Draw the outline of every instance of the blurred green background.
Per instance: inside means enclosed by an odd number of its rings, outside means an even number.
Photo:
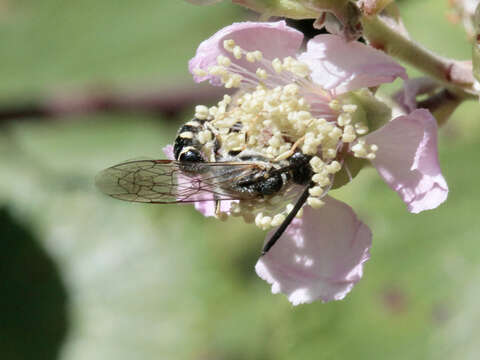
[[[373,231],[372,259],[365,266],[364,277],[344,301],[292,307],[283,295],[271,295],[269,286],[255,275],[254,268],[265,233],[239,221],[222,222],[204,218],[190,206],[149,206],[116,201],[98,193],[92,183],[97,171],[121,161],[140,156],[163,158],[162,147],[173,141],[177,128],[191,116],[196,94],[208,94],[208,87],[194,88],[186,67],[199,42],[223,26],[253,16],[227,1],[210,7],[197,7],[179,0],[98,1],[26,0],[0,0],[0,110],[23,115],[2,117],[0,125],[0,356],[1,360],[26,359],[101,360],[116,359],[338,359],[477,359],[480,352],[480,223],[478,150],[480,146],[479,105],[474,103],[463,104],[440,134],[440,161],[451,190],[448,201],[438,209],[418,215],[409,214],[397,195],[389,190],[373,170],[365,170],[350,186],[333,193],[350,204]],[[408,29],[414,38],[446,56],[469,59],[471,48],[461,27],[446,22],[447,1],[434,0],[398,1]],[[128,108],[117,111],[68,114],[61,109],[74,107],[83,97],[107,92],[119,95],[155,93],[162,98],[188,96],[175,111],[146,112]],[[55,116],[29,110],[28,106],[44,104]]]

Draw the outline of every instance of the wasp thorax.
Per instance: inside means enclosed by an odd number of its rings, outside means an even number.
[[[202,105],[195,107],[195,118],[202,122],[202,128],[194,133],[194,140],[187,140],[190,134],[182,132],[185,139],[178,142],[193,144],[209,161],[225,161],[245,153],[256,154],[256,158],[280,168],[285,167],[296,171],[289,171],[287,178],[273,178],[267,174],[262,184],[248,185],[266,188],[261,199],[240,201],[231,208],[231,214],[244,217],[246,221],[254,221],[261,229],[279,225],[291,209],[293,204],[284,204],[283,210],[273,213],[268,209],[275,206],[273,198],[280,193],[286,181],[310,186],[307,203],[311,206],[317,208],[323,205],[322,198],[332,185],[335,175],[342,169],[345,157],[349,155],[363,158],[374,159],[377,145],[368,145],[357,137],[368,133],[368,128],[364,122],[358,120],[358,106],[344,98],[336,97],[312,82],[308,65],[291,57],[280,59],[265,59],[261,51],[245,51],[232,40],[225,40],[224,47],[228,56],[217,57],[217,65],[210,67],[208,71],[197,69],[196,74],[201,76],[212,75],[219,79],[226,88],[240,88],[235,96],[226,95],[216,106],[209,107]]]

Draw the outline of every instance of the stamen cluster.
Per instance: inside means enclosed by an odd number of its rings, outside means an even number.
[[[217,58],[217,65],[210,67],[207,71],[196,68],[195,73],[201,77],[208,74],[217,76],[226,88],[239,88],[239,92],[233,97],[226,95],[216,106],[208,107],[200,105],[195,108],[195,118],[209,121],[216,133],[200,133],[198,138],[201,143],[210,144],[214,135],[221,145],[218,151],[225,160],[232,154],[246,150],[259,155],[273,163],[277,163],[286,160],[299,149],[303,154],[311,156],[310,165],[313,171],[312,181],[314,185],[309,190],[308,205],[318,208],[324,205],[322,199],[331,187],[336,173],[342,169],[346,154],[361,158],[373,159],[378,148],[374,145],[369,145],[357,137],[368,133],[368,128],[364,123],[355,121],[355,114],[358,108],[346,99],[335,98],[328,92],[312,82],[308,65],[291,57],[269,60],[265,59],[261,51],[245,51],[232,40],[225,40],[224,47],[236,60],[245,59],[248,63],[259,64],[255,71],[247,69],[232,61],[229,57],[221,55]],[[233,216],[241,216],[248,222],[254,221],[262,229],[280,225],[294,206],[288,203],[282,211],[278,212],[278,203],[282,197],[274,196],[260,203],[241,201],[233,205],[230,211]],[[211,145],[203,149],[209,157],[213,151]],[[316,109],[313,103],[322,105],[323,113]],[[276,213],[272,213],[268,208],[277,208]]]

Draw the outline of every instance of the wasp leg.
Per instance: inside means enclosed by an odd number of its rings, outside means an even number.
[[[304,204],[309,196],[309,190],[314,184],[312,181],[305,189],[293,208],[282,223],[278,228],[273,235],[263,247],[261,256],[265,255],[273,246],[282,235]]]
[[[217,200],[219,199],[215,200],[215,217],[218,219],[222,221],[224,221],[228,218],[227,213],[221,211],[221,200]]]

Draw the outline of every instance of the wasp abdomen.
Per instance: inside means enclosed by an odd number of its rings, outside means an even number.
[[[200,152],[196,149],[192,147],[193,148],[187,148],[186,151],[180,153],[178,160],[182,162],[203,162],[204,160]]]
[[[284,180],[281,175],[282,174],[274,174],[274,175],[258,183],[257,190],[260,194],[265,195],[272,195],[278,193],[282,188],[284,184]]]
[[[235,184],[236,190],[242,193],[247,193],[254,197],[270,195],[274,195],[280,191],[284,185],[286,180],[286,177],[279,173],[275,173],[273,174],[265,174],[261,176],[253,176],[240,180]]]

